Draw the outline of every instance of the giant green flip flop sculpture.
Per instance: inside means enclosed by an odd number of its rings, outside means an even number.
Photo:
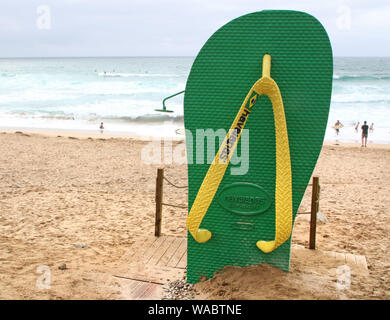
[[[325,30],[317,20],[306,13],[291,11],[260,11],[240,17],[228,23],[215,32],[205,44],[194,61],[186,86],[184,101],[184,119],[187,132],[187,157],[192,160],[188,165],[189,192],[188,196],[189,210],[187,225],[189,231],[187,277],[188,282],[197,282],[202,276],[211,277],[214,272],[226,266],[246,266],[267,263],[288,271],[289,265],[291,236],[294,219],[321,150],[329,112],[332,84],[333,63],[331,46]],[[199,150],[205,142],[196,140],[197,130],[211,129],[216,131],[222,128],[227,131],[226,137],[214,152],[214,161],[207,163],[207,152],[203,152],[203,161],[199,161]],[[233,175],[230,169],[235,166],[229,161],[237,150],[249,154],[249,164],[245,174]],[[242,148],[240,138],[245,129],[249,129],[249,148]]]

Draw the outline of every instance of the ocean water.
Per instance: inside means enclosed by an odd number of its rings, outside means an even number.
[[[149,136],[175,136],[177,128],[183,128],[183,94],[167,101],[167,107],[175,113],[158,113],[153,110],[162,107],[163,98],[185,89],[185,83],[194,59],[190,57],[131,57],[129,58],[82,58],[0,59],[0,129],[19,128],[44,129],[61,129],[83,131],[98,131],[100,122],[104,122],[105,132]],[[367,121],[369,125],[374,122],[374,132],[369,134],[369,142],[390,143],[390,58],[339,58],[335,57],[332,101],[327,131],[325,139],[329,141],[337,140],[350,142],[359,141],[360,133],[355,132],[354,127],[357,122]],[[337,137],[331,126],[339,119],[344,125]]]
[[[361,140],[361,131],[355,132],[354,128],[356,123],[360,123],[359,128],[366,120],[368,125],[374,124],[374,131],[368,134],[368,140],[373,142],[382,143],[390,143],[390,58],[338,58],[337,56],[334,60],[334,68],[332,98],[328,124],[325,140],[331,141],[336,140],[351,142],[356,142]],[[335,130],[331,128],[338,119],[345,126],[340,130],[340,134],[336,137]]]

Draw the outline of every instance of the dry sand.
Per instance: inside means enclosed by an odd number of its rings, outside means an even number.
[[[156,166],[141,163],[140,154],[145,142],[130,138],[115,138],[97,135],[58,134],[8,133],[0,133],[0,299],[121,299],[129,297],[120,281],[113,276],[115,270],[127,264],[126,254],[140,236],[154,236],[154,201]],[[369,268],[369,275],[353,270],[351,288],[342,292],[336,290],[336,270],[334,261],[320,257],[317,252],[296,251],[292,254],[290,274],[266,265],[254,268],[228,269],[209,280],[196,284],[197,297],[209,299],[312,299],[358,299],[367,298],[390,299],[390,248],[389,244],[390,224],[390,147],[377,145],[361,149],[359,145],[333,144],[324,145],[315,172],[319,176],[322,188],[320,210],[329,219],[328,223],[317,225],[317,249],[366,255]],[[182,237],[186,236],[185,225],[186,212],[182,209],[164,207],[162,233]],[[309,225],[304,215],[295,222],[292,243],[307,246]],[[187,185],[186,165],[164,165],[166,176],[179,185]],[[37,268],[44,265],[51,269],[51,289],[39,289]],[[186,203],[186,192],[166,189],[164,201],[177,204]],[[310,211],[310,195],[308,191],[299,211]],[[65,271],[57,268],[66,263]]]

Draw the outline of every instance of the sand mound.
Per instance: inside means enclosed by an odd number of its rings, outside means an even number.
[[[319,251],[315,251],[294,247],[292,251],[290,272],[285,272],[272,266],[264,264],[258,267],[250,267],[242,268],[226,267],[211,279],[196,284],[195,288],[198,293],[197,298],[204,299],[227,299],[231,300],[248,299],[334,299],[365,298],[363,283],[371,282],[368,271],[358,266],[343,263],[339,260]],[[350,273],[351,281],[349,287],[344,279]]]

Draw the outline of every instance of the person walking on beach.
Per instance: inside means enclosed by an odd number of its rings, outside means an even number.
[[[372,123],[369,129],[369,130],[371,134],[374,130],[374,123]]]
[[[103,133],[104,127],[103,121],[102,123],[101,121],[100,128],[100,132]]]
[[[358,132],[359,127],[360,123],[361,122],[357,122],[356,126],[355,127],[355,132]]]
[[[338,120],[337,120],[334,126],[335,132],[336,130],[336,135],[340,134],[339,133],[340,128],[343,126],[341,122]]]
[[[362,147],[366,147],[367,145],[367,139],[369,127],[367,124],[367,121],[364,121],[364,123],[361,127],[362,131]]]

